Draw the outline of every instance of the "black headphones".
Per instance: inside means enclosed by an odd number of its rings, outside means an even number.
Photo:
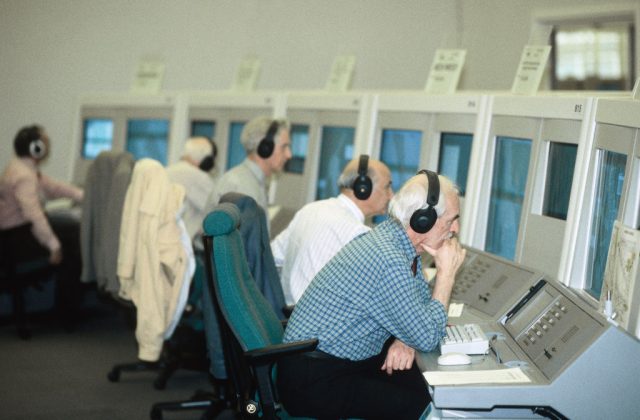
[[[367,175],[368,169],[368,165],[369,155],[361,155],[359,161],[358,171],[358,175],[356,179],[352,182],[352,188],[354,192],[355,197],[360,200],[366,200],[371,196],[373,184],[371,178]]]
[[[274,138],[279,128],[279,124],[277,120],[273,120],[273,122],[271,123],[265,136],[260,142],[257,148],[257,153],[261,158],[265,159],[269,158],[272,154],[275,147],[275,142]]]
[[[214,142],[210,140],[209,141],[211,145],[212,149],[212,150],[211,154],[206,156],[203,158],[198,166],[201,171],[207,172],[211,171],[214,167],[215,159],[217,155],[217,148]]]
[[[41,139],[41,128],[35,124],[21,129],[16,136],[14,140],[14,148],[17,155],[21,157],[30,157],[37,160],[43,159],[47,155],[48,151],[46,143]]]
[[[420,234],[428,232],[435,224],[438,217],[435,207],[438,204],[440,192],[440,186],[438,176],[436,173],[428,170],[421,170],[416,174],[425,174],[428,179],[427,208],[421,208],[416,210],[412,215],[410,219],[410,226],[415,232]]]

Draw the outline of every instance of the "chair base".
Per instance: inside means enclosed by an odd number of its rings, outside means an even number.
[[[214,394],[209,392],[197,391],[189,400],[183,401],[164,402],[156,403],[152,406],[149,417],[153,420],[162,420],[163,411],[203,410],[202,419],[215,419],[226,410],[230,410],[230,406],[228,402],[217,398]]]

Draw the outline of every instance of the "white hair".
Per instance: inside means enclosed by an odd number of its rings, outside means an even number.
[[[392,198],[389,205],[389,216],[399,221],[404,228],[408,228],[411,217],[416,210],[427,208],[428,179],[425,174],[418,174],[409,179]],[[439,217],[446,211],[446,196],[453,194],[457,195],[459,190],[457,186],[450,180],[442,175],[438,175],[440,187],[440,193],[437,204],[434,208]]]
[[[350,160],[343,170],[337,181],[338,188],[343,189],[343,188],[350,189],[352,188],[354,182],[359,175],[359,167],[360,157]],[[371,178],[374,188],[377,184],[378,178],[378,173],[376,169],[372,159],[369,159],[367,167],[366,175]]]
[[[278,134],[283,130],[289,130],[290,126],[289,122],[285,119],[276,119],[266,116],[261,116],[253,119],[246,124],[243,129],[241,135],[241,142],[247,154],[253,153],[257,149],[260,142],[266,135],[271,125],[275,120],[278,124],[278,128],[276,133],[274,136],[274,140],[277,144],[279,138]]]
[[[213,154],[213,146],[210,140],[205,137],[195,137],[188,139],[185,143],[182,156],[188,158],[193,161],[199,165],[205,157],[209,156]]]

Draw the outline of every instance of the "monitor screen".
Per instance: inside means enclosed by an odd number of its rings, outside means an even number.
[[[316,187],[316,199],[319,200],[337,196],[339,192],[337,181],[343,169],[346,165],[353,157],[353,145],[355,133],[355,128],[351,127],[325,126],[322,127],[321,148],[319,167],[318,179]]]
[[[491,253],[509,259],[514,260],[520,223],[520,219],[526,186],[532,141],[529,139],[525,139],[497,136],[491,185],[489,208],[489,215],[486,235],[485,250]]]
[[[131,119],[127,121],[127,131],[126,148],[133,156],[135,160],[146,158],[151,158],[160,162],[165,166],[167,163],[168,141],[169,133],[169,121],[165,119]]]
[[[459,187],[460,196],[464,197],[466,193],[466,188],[470,159],[473,134],[443,132],[441,135],[441,140],[438,164],[438,172],[453,181]]]
[[[114,123],[112,119],[92,118],[86,118],[83,122],[83,134],[82,157],[89,160],[95,159],[100,152],[112,149],[113,141]]]

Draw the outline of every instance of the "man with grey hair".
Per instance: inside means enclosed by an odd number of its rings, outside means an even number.
[[[209,173],[213,169],[216,151],[214,143],[205,137],[193,137],[186,140],[183,150],[181,160],[169,166],[167,172],[170,180],[185,187],[186,195],[182,217],[191,240],[194,241],[202,230],[202,222],[206,215],[207,205],[214,192],[214,183]]]
[[[309,203],[300,209],[287,227],[272,241],[271,246],[276,265],[281,268],[281,281],[287,305],[295,305],[313,278],[320,270],[340,249],[354,238],[371,230],[364,223],[367,217],[386,214],[389,202],[393,195],[390,170],[386,165],[378,160],[369,159],[368,155],[362,155],[358,158],[351,160],[345,167],[338,180],[340,194],[336,197]],[[362,180],[366,183],[365,190],[357,190]]]
[[[291,158],[289,124],[286,120],[261,116],[249,121],[243,129],[241,136],[241,142],[246,152],[247,156],[243,162],[226,172],[218,182],[217,191],[217,199],[212,203],[216,205],[221,196],[228,192],[238,192],[252,197],[266,212],[268,208],[267,179],[273,174],[281,171],[287,161]]]
[[[318,338],[317,351],[288,358],[279,363],[278,386],[281,398],[289,414],[296,416],[323,418],[381,418],[418,419],[431,401],[425,382],[412,357],[400,352],[385,351],[385,345],[390,337],[400,340],[413,349],[425,352],[433,350],[445,334],[449,301],[456,274],[465,259],[465,252],[455,237],[459,231],[459,202],[457,189],[449,180],[430,171],[422,171],[404,184],[390,202],[389,219],[349,243],[319,272],[298,302],[285,331],[284,342]],[[425,251],[433,256],[438,271],[432,291],[423,275],[419,254]]]

